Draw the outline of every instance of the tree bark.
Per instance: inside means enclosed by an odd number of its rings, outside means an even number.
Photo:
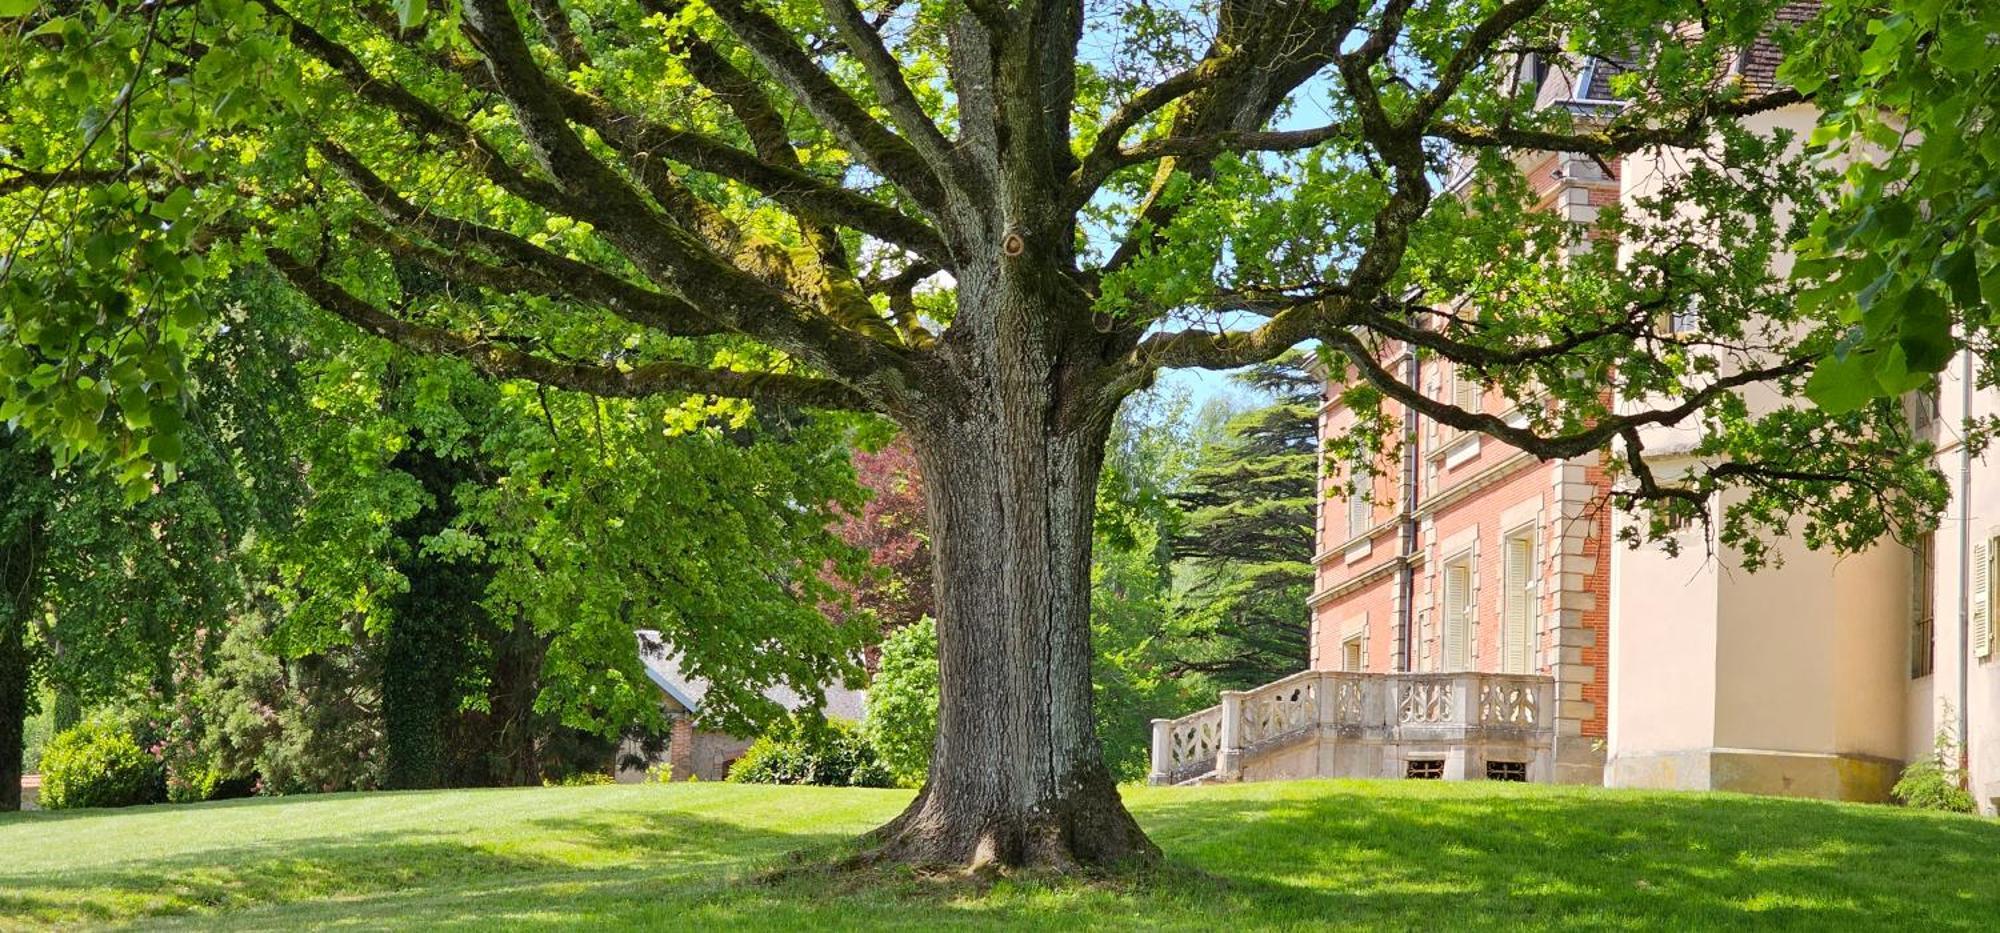
[[[29,684],[28,624],[39,595],[39,559],[43,548],[41,515],[23,516],[21,525],[9,540],[0,541],[0,811],[17,811],[21,806],[24,737]]]
[[[904,421],[923,468],[937,592],[940,695],[939,726],[926,784],[905,813],[875,833],[875,856],[905,862],[979,869],[1025,867],[1068,869],[1158,858],[1158,851],[1124,807],[1102,756],[1093,716],[1090,579],[1095,493],[1117,399],[1077,387],[1089,383],[1087,366],[1065,367],[1055,340],[1034,339],[1026,317],[996,314],[995,356],[959,364],[959,385],[980,387],[954,396],[947,414]],[[972,288],[961,282],[961,305]]]

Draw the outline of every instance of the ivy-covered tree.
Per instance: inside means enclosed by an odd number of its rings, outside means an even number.
[[[882,413],[902,427],[923,466],[936,567],[942,710],[927,787],[877,838],[882,857],[928,863],[1073,865],[1155,855],[1104,767],[1092,708],[1089,570],[1096,483],[1118,403],[1166,367],[1240,368],[1314,338],[1355,375],[1350,409],[1389,397],[1448,427],[1485,432],[1540,457],[1581,457],[1619,440],[1631,456],[1628,496],[1692,509],[1728,488],[1727,541],[1802,519],[1814,544],[1857,548],[1934,507],[1939,485],[1886,404],[1846,413],[1748,410],[1741,390],[1766,384],[1792,394],[1846,327],[1795,305],[1768,272],[1789,234],[1780,205],[1814,202],[1821,180],[1736,121],[1806,99],[1797,88],[1749,89],[1723,76],[1770,20],[1775,0],[1665,0],[1580,4],[1533,0],[1220,0],[1172,9],[1021,0],[767,2],[763,0],[467,0],[449,7],[308,0],[134,0],[83,6],[12,2],[0,34],[0,227],[13,232],[0,275],[0,420],[20,420],[63,459],[88,452],[143,486],[145,464],[180,459],[180,436],[158,422],[181,398],[180,358],[213,324],[212,283],[231,269],[260,264],[357,329],[423,353],[458,357],[493,376],[657,405],[710,397]],[[1511,155],[1526,148],[1612,158],[1665,144],[1705,153],[1657,194],[1601,220],[1595,238],[1541,211]],[[1392,343],[1453,362],[1528,408],[1526,425],[1430,397],[1379,363]],[[1614,85],[1631,104],[1604,119],[1537,105],[1528,55],[1575,72],[1591,56],[1629,63]],[[1671,478],[1647,471],[1642,428],[1700,424],[1702,468]],[[1659,315],[1695,308],[1697,331],[1662,334]],[[606,529],[624,544],[656,527]],[[550,442],[516,435],[522,457]]]
[[[0,433],[0,812],[21,808],[22,767],[25,723],[32,710],[36,638],[31,626],[41,606],[40,596],[43,580],[40,565],[48,545],[45,539],[50,497],[45,478],[50,469],[43,453],[18,434]]]
[[[1180,581],[1172,651],[1178,656],[1178,671],[1209,674],[1222,689],[1248,689],[1305,668],[1309,659],[1309,616],[1306,602],[1313,584],[1314,519],[1318,505],[1318,410],[1325,382],[1305,368],[1305,358],[1295,355],[1254,368],[1239,377],[1270,400],[1229,420],[1219,438],[1203,447],[1198,463],[1173,499],[1187,514],[1171,543]]]

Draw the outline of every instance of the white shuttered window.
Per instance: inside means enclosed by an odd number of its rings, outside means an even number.
[[[1972,578],[1970,634],[1974,656],[1983,659],[1990,657],[1992,649],[1992,579],[1993,547],[1990,539],[1975,542],[1971,563]]]
[[[1504,673],[1529,673],[1531,623],[1533,618],[1534,542],[1530,533],[1523,533],[1507,537],[1503,553],[1503,608],[1501,660]]]
[[[1461,409],[1472,412],[1480,411],[1483,400],[1483,387],[1472,376],[1469,372],[1460,371],[1454,373],[1452,405]]]
[[[1446,671],[1464,670],[1470,666],[1469,647],[1473,611],[1472,596],[1472,562],[1467,556],[1451,562],[1444,567],[1444,597],[1443,666]]]
[[[1356,477],[1349,482],[1347,490],[1347,530],[1349,540],[1360,536],[1372,528],[1372,504],[1366,496],[1367,479]]]

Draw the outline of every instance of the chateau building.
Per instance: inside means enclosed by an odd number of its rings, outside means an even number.
[[[1939,469],[1952,480],[1953,502],[1939,531],[1913,549],[1891,542],[1846,557],[1808,550],[1796,539],[1775,542],[1781,564],[1752,573],[1724,542],[1698,540],[1700,523],[1682,530],[1678,557],[1659,543],[1633,548],[1618,541],[1628,516],[1611,507],[1603,455],[1545,462],[1489,437],[1457,431],[1385,401],[1387,412],[1404,431],[1398,461],[1363,479],[1323,465],[1309,670],[1261,689],[1224,695],[1222,706],[1156,726],[1154,781],[1265,779],[1314,775],[1509,779],[1882,800],[1905,763],[1931,754],[1940,731],[1963,737],[1968,787],[1989,813],[2000,794],[2000,676],[1992,663],[1993,576],[2000,571],[2000,464],[1967,457],[1957,437],[1965,414],[2000,412],[2000,391],[1967,389],[1968,373],[1955,365],[1935,395],[1910,400],[1912,419],[1938,446]],[[1522,153],[1517,161],[1547,210],[1587,226],[1604,206],[1645,196],[1677,169],[1675,152],[1644,153],[1612,165],[1559,153]],[[1442,361],[1390,345],[1383,362],[1431,397],[1511,419],[1505,400]],[[1541,104],[1583,111],[1614,108],[1607,81],[1615,66],[1598,62],[1576,74],[1534,72]],[[1643,435],[1651,471],[1667,477],[1686,467],[1693,437],[1658,427]],[[1339,402],[1344,373],[1333,373],[1320,415],[1322,439],[1340,437],[1355,419]],[[1800,104],[1750,118],[1752,130],[1808,132],[1817,113]],[[1778,61],[1775,49],[1762,42],[1735,63],[1741,81],[1768,88]],[[1794,4],[1779,15],[1802,19],[1814,5]],[[1752,396],[1753,408],[1783,401]]]

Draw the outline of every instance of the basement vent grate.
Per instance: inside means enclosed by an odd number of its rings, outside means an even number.
[[[1486,779],[1490,781],[1527,782],[1527,762],[1509,761],[1487,761],[1486,766]]]
[[[1406,770],[1406,778],[1411,779],[1438,780],[1444,777],[1444,761],[1440,759],[1412,759],[1407,761]]]

